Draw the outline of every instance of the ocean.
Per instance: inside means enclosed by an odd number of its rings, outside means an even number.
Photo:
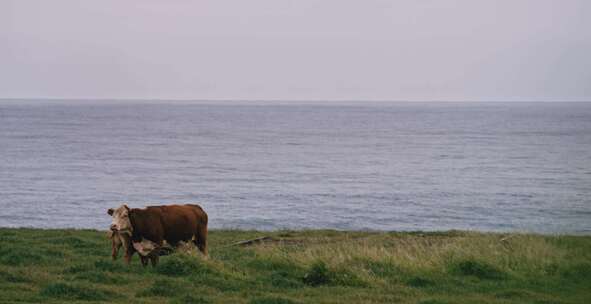
[[[278,229],[401,230],[447,230],[451,229],[587,234],[591,234],[591,103],[478,103],[462,102],[330,103],[266,102],[67,101],[45,100],[13,101],[0,101],[0,227],[77,228],[107,229],[111,221],[106,209],[126,203],[131,207],[189,202],[200,204],[209,214],[210,228],[226,228],[272,230]]]

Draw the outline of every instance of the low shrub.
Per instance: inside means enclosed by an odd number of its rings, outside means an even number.
[[[285,260],[281,260],[259,257],[252,260],[246,264],[251,268],[253,268],[259,271],[280,271],[295,272],[299,270],[298,266],[292,262]]]
[[[308,272],[304,275],[303,280],[304,283],[311,286],[316,286],[325,285],[331,283],[332,275],[329,270],[327,266],[324,262],[315,262],[310,268]]]
[[[305,274],[303,278],[303,282],[307,285],[311,286],[330,285],[336,285],[354,287],[363,287],[367,285],[367,284],[353,273],[347,270],[341,269],[335,270],[329,269],[324,262],[319,261],[311,265],[309,271]]]
[[[208,266],[201,262],[198,258],[190,256],[179,254],[175,254],[163,259],[161,259],[161,263],[157,266],[155,270],[157,273],[169,276],[186,276],[194,274],[199,275],[211,274],[213,272]]]
[[[476,277],[480,279],[484,279],[497,280],[506,278],[507,274],[502,271],[494,266],[478,260],[472,259],[465,259],[452,264],[450,269],[452,273],[465,276],[472,276]]]
[[[417,276],[416,276],[407,280],[406,283],[407,285],[412,287],[419,288],[426,287],[434,285],[434,283],[430,280]]]
[[[271,286],[277,288],[297,288],[302,286],[302,282],[292,273],[285,271],[276,271],[271,274],[268,278],[268,280]]]

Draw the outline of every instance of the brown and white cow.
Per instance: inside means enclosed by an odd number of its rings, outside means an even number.
[[[124,235],[130,235],[129,241],[124,237],[121,242],[127,242],[125,258],[126,262],[129,263],[134,252],[139,250],[142,254],[143,244],[152,245],[159,249],[165,241],[172,246],[176,247],[179,242],[183,242],[193,241],[200,251],[207,257],[207,229],[208,219],[207,215],[200,206],[192,204],[186,205],[150,206],[143,209],[134,208],[130,209],[127,205],[123,205],[116,209],[109,209],[108,212],[113,218],[111,229],[115,234]],[[146,257],[140,256],[144,265],[148,262],[144,259],[150,257],[153,266],[158,262],[158,254],[144,253]],[[116,256],[116,252],[113,248],[114,255]]]

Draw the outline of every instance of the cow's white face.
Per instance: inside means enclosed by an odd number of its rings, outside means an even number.
[[[132,227],[131,222],[129,218],[129,214],[130,210],[128,206],[124,204],[119,207],[115,209],[112,208],[108,210],[108,214],[112,216],[112,223],[110,227],[111,230],[121,232],[132,232]]]

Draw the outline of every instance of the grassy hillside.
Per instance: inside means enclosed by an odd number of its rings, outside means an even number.
[[[591,303],[591,237],[486,234],[465,232],[419,233],[388,233],[313,231],[284,231],[271,233],[251,231],[210,231],[210,258],[206,260],[196,251],[190,250],[163,257],[158,268],[141,267],[137,255],[129,267],[120,259],[112,263],[110,257],[110,242],[102,231],[79,230],[0,229],[0,303],[40,302],[57,303],[69,302],[168,303],[405,303]],[[227,246],[233,242],[269,235],[274,240],[249,246]]]

